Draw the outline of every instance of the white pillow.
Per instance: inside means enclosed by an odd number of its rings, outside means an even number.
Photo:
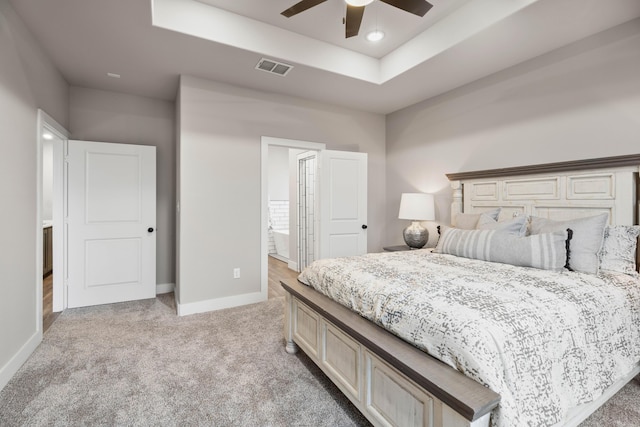
[[[600,268],[603,270],[613,271],[635,276],[638,275],[636,268],[636,254],[638,239],[640,232],[640,226],[607,226],[604,231],[604,242],[600,254]]]
[[[502,208],[497,208],[486,212],[470,214],[472,213],[460,213],[456,215],[455,220],[455,226],[456,228],[472,230],[476,228],[481,215],[486,215],[497,221]]]
[[[608,212],[594,216],[562,221],[557,221],[545,218],[531,216],[530,225],[530,233],[533,235],[571,229],[573,234],[570,245],[568,265],[571,270],[592,274],[598,273],[600,263],[599,254],[602,247],[604,232],[605,227],[608,221]]]
[[[449,254],[462,257],[526,267],[531,267],[548,270],[560,271],[565,268],[566,261],[567,231],[560,231],[520,237],[507,233],[494,230],[465,230],[443,226],[442,233],[434,252],[442,254]]]
[[[504,221],[497,221],[491,217],[485,214],[481,214],[475,229],[484,230],[491,230],[502,231],[522,237],[526,234],[528,223],[528,217],[523,215]]]

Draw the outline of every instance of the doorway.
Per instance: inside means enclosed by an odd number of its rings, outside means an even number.
[[[280,280],[295,280],[299,272],[312,262],[318,252],[316,210],[317,182],[317,151],[313,151],[282,146],[269,147],[268,161],[268,297],[284,296],[284,291],[280,284]]]
[[[44,111],[38,110],[37,167],[37,224],[36,255],[37,269],[36,292],[36,320],[41,333],[64,308],[156,297],[155,267],[155,176],[156,147],[68,140],[68,132]]]
[[[279,146],[269,148],[268,179],[268,256],[284,263],[291,269],[299,272],[314,260],[318,252],[317,243],[317,217],[316,211],[317,189],[317,151],[312,151]],[[270,259],[269,266],[273,264]]]
[[[42,293],[43,295],[42,304],[43,312],[42,317],[44,334],[61,312],[53,310],[53,294],[54,270],[53,265],[54,253],[53,234],[54,230],[53,223],[54,201],[54,146],[62,145],[63,142],[60,137],[49,131],[44,131],[41,136],[42,140],[42,197],[41,201],[42,211],[42,233],[43,249],[42,253],[43,263]]]
[[[261,202],[262,222],[261,257],[261,291],[265,300],[269,291],[269,266],[278,265],[281,272],[285,266],[295,275],[299,271],[298,260],[299,247],[298,240],[299,227],[298,220],[299,209],[297,201],[298,195],[298,155],[305,153],[315,153],[324,149],[326,144],[267,137],[262,137],[262,198]],[[286,242],[286,257],[283,256],[284,249],[278,254],[276,239],[279,239],[281,248]],[[277,173],[278,163],[281,168],[286,167],[286,174],[281,170]],[[281,233],[284,229],[288,233]]]
[[[291,157],[295,150],[287,147],[274,146],[269,149],[268,178],[268,200],[267,204],[268,210],[268,253],[270,258],[274,258],[287,265],[295,263],[295,250],[296,246],[292,244],[293,230],[295,222],[295,215],[292,208],[295,204],[295,196],[292,191]]]
[[[304,229],[313,232],[313,238],[305,241],[313,246],[307,247],[307,252],[312,252],[313,260],[365,254],[367,249],[367,153],[326,150],[324,144],[267,137],[262,137],[261,170],[261,291],[263,299],[267,299],[268,281],[268,251],[269,221],[268,208],[269,150],[275,147],[285,147],[313,152],[317,155],[310,165],[315,163],[315,167],[308,168],[314,175],[310,181],[303,177],[300,181],[314,182],[309,188],[313,190],[310,205],[314,206],[313,219],[308,221],[309,227]],[[302,165],[306,171],[307,164],[304,156],[297,160],[303,160]],[[297,247],[303,246],[298,244],[299,238],[291,239]],[[300,270],[296,264],[294,270]],[[304,192],[298,188],[299,194]],[[297,166],[293,171],[299,171]],[[290,230],[296,229],[290,226]]]
[[[42,326],[41,331],[44,332],[55,320],[64,307],[63,271],[63,248],[62,244],[63,226],[62,180],[63,174],[63,150],[69,133],[51,117],[42,110],[38,110],[37,166],[37,231],[36,258],[38,265],[36,282],[37,314],[37,324]]]

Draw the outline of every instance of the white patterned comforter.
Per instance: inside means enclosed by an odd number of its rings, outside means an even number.
[[[599,276],[568,272],[559,273],[419,251],[384,253],[316,261],[299,276],[300,280],[500,394],[501,403],[492,417],[492,426],[549,426],[565,420],[568,409],[599,397],[606,388],[630,370],[640,359],[640,280],[627,275],[603,273]]]

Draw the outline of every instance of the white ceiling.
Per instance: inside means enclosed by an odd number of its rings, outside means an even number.
[[[288,19],[279,14],[298,0],[9,0],[71,85],[128,93],[169,100],[175,99],[180,73],[259,90],[294,96],[357,109],[386,114],[447,91],[539,55],[640,16],[640,0],[433,0],[434,7],[422,19],[377,1],[367,7],[359,37],[345,40],[341,20],[344,13],[343,0],[331,0]],[[295,66],[285,78],[254,70],[261,57],[272,58]],[[388,36],[377,47],[365,41],[363,36],[376,20]],[[121,79],[108,78],[107,73],[120,73]]]

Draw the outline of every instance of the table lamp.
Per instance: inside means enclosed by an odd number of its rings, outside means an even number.
[[[402,193],[398,219],[412,220],[412,224],[405,228],[403,232],[403,236],[406,244],[411,248],[418,249],[423,247],[427,243],[429,234],[427,229],[422,226],[419,221],[430,220],[435,220],[434,199],[432,194],[418,193]]]

